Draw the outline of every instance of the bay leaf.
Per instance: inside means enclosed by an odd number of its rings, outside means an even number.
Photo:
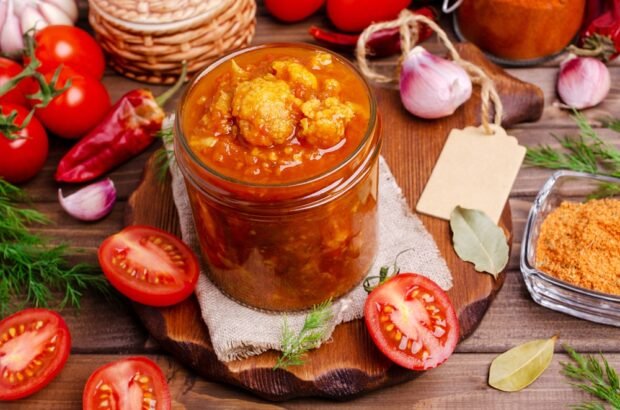
[[[450,225],[453,232],[453,245],[457,254],[462,260],[473,263],[476,271],[490,273],[496,278],[509,262],[509,248],[503,230],[496,225],[485,213],[478,210],[464,208],[457,205],[452,212],[450,218]]]
[[[553,336],[552,338],[535,340],[522,344],[511,349],[495,358],[492,363],[490,369],[488,382],[490,386],[501,391],[512,392],[521,390],[532,383],[547,369],[551,362],[553,355],[555,342],[558,336]]]

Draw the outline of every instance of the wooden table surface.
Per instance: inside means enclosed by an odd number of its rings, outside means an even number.
[[[588,322],[543,308],[531,300],[520,273],[518,259],[524,224],[534,197],[551,172],[524,167],[519,174],[510,197],[514,222],[514,245],[505,284],[477,331],[457,348],[456,353],[443,365],[410,382],[370,393],[349,402],[339,403],[316,399],[306,399],[280,403],[266,402],[238,389],[197,377],[164,352],[149,336],[126,302],[110,303],[98,295],[86,294],[81,309],[66,308],[63,312],[73,336],[72,354],[60,376],[42,391],[26,399],[0,405],[3,410],[34,409],[80,409],[83,386],[88,376],[97,367],[110,361],[133,355],[148,355],[160,365],[168,378],[175,409],[229,409],[236,408],[259,409],[375,408],[542,409],[562,409],[588,398],[571,386],[560,372],[560,362],[568,359],[558,344],[551,367],[532,385],[519,393],[503,393],[489,388],[486,382],[490,363],[497,354],[525,341],[560,334],[560,342],[568,343],[581,352],[603,352],[615,367],[620,369],[620,329]],[[144,163],[155,147],[109,174],[118,188],[118,202],[109,216],[98,223],[81,223],[63,212],[57,201],[57,185],[52,178],[55,167],[69,145],[52,137],[50,154],[44,170],[24,187],[34,200],[34,206],[52,219],[54,224],[37,230],[59,242],[83,248],[85,252],[75,254],[74,259],[96,263],[96,249],[103,239],[123,228],[123,218],[127,199],[139,182]],[[544,143],[558,146],[551,134],[561,135],[575,131],[575,125],[566,113],[553,105],[556,98],[554,89],[558,60],[535,67],[509,70],[513,75],[540,86],[545,93],[546,105],[540,122],[520,125],[509,131],[524,145]],[[323,24],[321,16],[296,25],[283,25],[275,22],[259,7],[255,44],[273,41],[310,41],[306,31],[311,23]],[[620,114],[620,63],[610,65],[612,80],[612,92],[599,107],[585,112],[591,120]],[[103,80],[114,101],[124,93],[141,85],[108,71]],[[601,136],[620,146],[620,134],[600,129]],[[390,138],[389,124],[385,124],[385,138]],[[86,12],[86,4],[81,1],[82,17]],[[437,46],[436,40],[430,40],[430,48]],[[157,94],[163,87],[152,87]],[[167,108],[174,108],[174,100]]]

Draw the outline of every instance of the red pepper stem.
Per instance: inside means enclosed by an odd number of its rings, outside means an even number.
[[[155,99],[156,103],[163,108],[166,103],[181,87],[187,79],[187,62],[183,61],[182,70],[180,75],[176,83],[169,89],[157,97]]]

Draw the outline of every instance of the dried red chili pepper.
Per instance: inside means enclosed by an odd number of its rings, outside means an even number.
[[[167,99],[177,91],[185,80],[186,75],[185,66],[178,82],[168,91],[156,98],[149,89],[139,89],[128,92],[117,102],[99,125],[77,143],[71,149],[62,159],[59,164],[54,178],[60,182],[84,182],[96,178],[145,150],[155,139],[155,135],[161,128],[165,115],[163,107]]]
[[[367,44],[369,55],[375,57],[384,57],[396,54],[400,52],[400,35],[399,28],[391,28],[382,30],[372,34]],[[331,48],[350,51],[354,50],[358,41],[359,35],[348,34],[330,31],[322,29],[316,26],[311,26],[309,32],[315,40]],[[431,7],[424,7],[414,11],[415,13],[423,15],[431,19],[436,20],[438,13]],[[433,32],[428,26],[422,25],[420,29],[418,42],[422,42],[431,36]]]
[[[573,46],[568,49],[574,53],[581,56],[590,56],[599,58],[604,61],[610,61],[620,54],[620,0],[608,0],[604,7],[605,11],[597,17],[592,20],[583,33],[580,40],[581,49]],[[598,10],[602,9],[599,4]]]

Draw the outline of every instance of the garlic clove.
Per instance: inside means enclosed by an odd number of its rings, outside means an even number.
[[[79,13],[77,5],[75,0],[45,0],[45,3],[50,4],[55,6],[64,12],[69,18],[73,23],[77,21]],[[56,24],[58,23],[53,23]]]
[[[18,55],[24,47],[23,39],[19,19],[15,14],[13,0],[8,0],[7,5],[5,10],[6,16],[4,19],[4,23],[0,32],[0,49],[4,53],[10,56]]]
[[[571,53],[561,64],[558,77],[557,86],[557,91],[561,99],[569,108],[582,109],[595,106],[602,102],[608,94],[610,90],[611,84],[609,71],[606,65],[598,59],[590,57],[578,57]]]
[[[23,33],[27,32],[29,29],[34,28],[37,30],[39,30],[49,25],[44,17],[34,6],[29,5],[23,8],[22,13],[20,17],[21,29]]]
[[[400,88],[401,100],[408,111],[421,118],[434,119],[448,116],[454,113],[456,109],[471,97],[472,89],[471,79],[465,70],[455,63],[432,54],[427,51],[421,46],[417,46],[408,53],[403,62],[400,79]]]
[[[61,189],[58,190],[58,198],[61,206],[66,212],[77,219],[85,221],[94,221],[102,218],[110,213],[116,200],[116,190],[114,184],[111,179],[107,178],[105,180],[89,185],[64,198]]]
[[[48,23],[54,25],[73,25],[73,22],[69,16],[61,9],[57,6],[52,4],[47,3],[43,3],[39,5],[39,11]]]

